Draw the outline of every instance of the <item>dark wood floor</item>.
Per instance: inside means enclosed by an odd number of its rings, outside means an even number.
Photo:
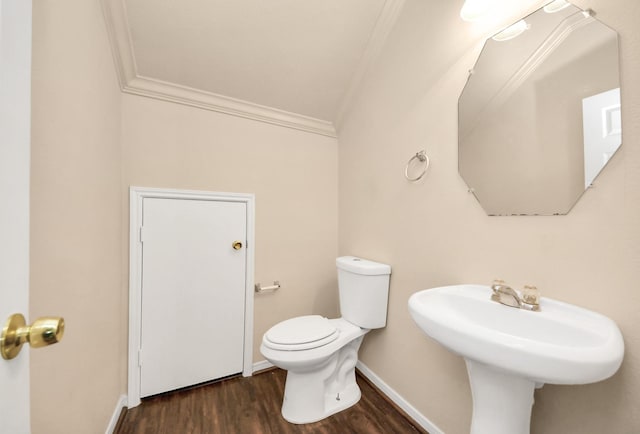
[[[363,394],[360,402],[348,409],[316,423],[303,425],[290,424],[283,419],[280,412],[286,372],[279,369],[271,369],[248,378],[236,377],[202,386],[145,399],[139,407],[124,411],[113,434],[286,434],[303,433],[336,434],[382,434],[427,433],[410,420],[373,386],[358,373],[357,380]]]

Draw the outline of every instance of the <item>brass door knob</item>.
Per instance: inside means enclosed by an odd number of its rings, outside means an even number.
[[[12,314],[5,324],[0,337],[0,353],[4,359],[8,360],[16,357],[19,353],[24,343],[28,342],[32,348],[37,348],[53,344],[59,342],[62,338],[64,334],[65,323],[63,318],[59,317],[45,317],[37,319],[31,326],[27,326],[23,314]]]
[[[243,245],[241,241],[234,241],[232,244],[233,249],[235,250],[239,250],[241,249]]]

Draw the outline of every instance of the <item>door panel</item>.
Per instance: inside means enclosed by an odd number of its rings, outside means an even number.
[[[151,198],[145,198],[143,204],[143,225],[141,235],[143,243],[141,325],[141,397],[147,396],[242,372],[243,366],[245,284],[246,270],[246,204],[237,202]],[[242,248],[235,250],[232,243],[237,240],[242,242]]]
[[[29,277],[29,212],[30,106],[31,50],[31,0],[0,0],[0,196],[2,200],[0,212],[0,322],[4,324],[9,315],[15,313],[28,314]],[[29,350],[25,347],[14,360],[0,360],[0,433],[25,434],[30,432],[29,410]]]
[[[622,131],[621,120],[620,89],[617,88],[583,99],[583,124],[584,146],[585,188],[589,187],[602,169],[621,144],[621,135]]]

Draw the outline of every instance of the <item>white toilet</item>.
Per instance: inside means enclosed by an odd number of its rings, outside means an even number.
[[[286,380],[282,411],[283,418],[292,423],[301,424],[316,422],[353,405],[359,401],[361,393],[355,379],[355,367],[358,357],[358,350],[365,334],[371,329],[385,327],[391,266],[350,256],[337,258],[338,279],[341,319],[328,319],[318,315],[301,316],[278,323],[265,333],[260,350],[264,357],[274,365],[288,371]]]

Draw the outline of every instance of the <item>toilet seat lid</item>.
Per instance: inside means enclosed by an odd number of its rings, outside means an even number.
[[[274,349],[287,350],[301,350],[315,348],[325,345],[337,339],[338,335],[338,331],[334,325],[326,318],[319,315],[309,315],[289,319],[277,324],[267,331],[264,341],[266,345]]]

